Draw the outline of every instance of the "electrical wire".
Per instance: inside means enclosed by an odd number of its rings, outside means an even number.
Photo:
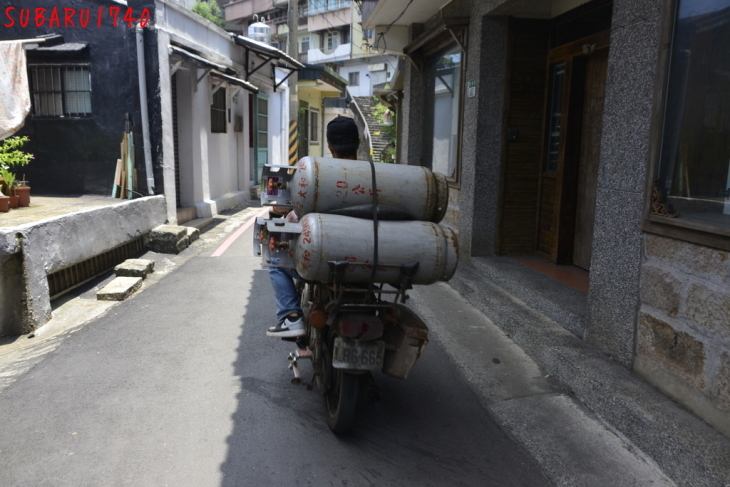
[[[379,37],[374,46],[377,53],[377,48],[381,39],[383,40],[385,46],[382,54],[385,54],[385,50],[387,50],[387,44],[384,37],[392,27],[405,13],[414,0],[409,0],[408,4],[407,4],[403,10],[387,27],[385,31],[378,33]]]

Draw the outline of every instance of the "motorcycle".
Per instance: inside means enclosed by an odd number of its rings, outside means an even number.
[[[318,391],[324,398],[326,423],[335,434],[345,433],[351,429],[361,389],[379,394],[371,374],[378,370],[391,377],[405,379],[428,343],[428,327],[407,305],[407,292],[415,284],[428,284],[452,277],[459,259],[456,233],[433,222],[442,218],[445,211],[448,188],[442,176],[420,168],[383,164],[385,183],[377,190],[375,168],[371,162],[372,174],[362,174],[367,162],[304,157],[295,170],[287,166],[267,166],[264,171],[262,204],[288,205],[301,213],[299,223],[290,223],[283,219],[256,219],[254,252],[268,262],[276,257],[278,265],[295,268],[301,279],[299,286],[306,333],[295,339],[298,349],[287,356],[294,383]],[[296,173],[300,185],[308,186],[313,179],[320,190],[316,198],[307,200],[299,191],[300,200],[291,197]],[[371,183],[373,199],[371,206],[363,205],[367,194],[355,192],[342,197],[343,190],[364,187]],[[403,202],[404,177],[422,184]],[[300,366],[303,360],[311,362],[312,377],[305,381]],[[327,176],[332,180],[333,193],[329,201],[324,197]],[[312,173],[312,167],[328,168],[322,175]],[[303,206],[313,201],[317,204],[304,211]],[[372,214],[372,220],[362,218]]]

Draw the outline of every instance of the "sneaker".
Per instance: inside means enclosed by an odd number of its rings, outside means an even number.
[[[266,335],[272,337],[295,337],[305,335],[306,331],[302,317],[301,316],[294,319],[287,317],[275,326],[268,328]]]

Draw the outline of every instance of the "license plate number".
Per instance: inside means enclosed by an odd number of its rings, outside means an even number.
[[[339,337],[335,339],[333,358],[333,367],[344,369],[369,370],[382,369],[385,347],[384,342],[380,341],[364,342],[357,340],[353,340],[343,339]]]

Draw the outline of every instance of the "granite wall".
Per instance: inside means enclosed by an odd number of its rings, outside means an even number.
[[[647,234],[645,238],[645,250],[641,276],[641,305],[638,323],[635,370],[661,389],[730,437],[730,252],[713,249],[660,236]]]
[[[639,305],[639,283],[643,240],[642,225],[647,162],[649,155],[649,135],[657,64],[662,2],[658,0],[616,0],[614,4],[599,171],[589,294],[585,340],[627,366],[632,366],[634,353],[635,334]]]

